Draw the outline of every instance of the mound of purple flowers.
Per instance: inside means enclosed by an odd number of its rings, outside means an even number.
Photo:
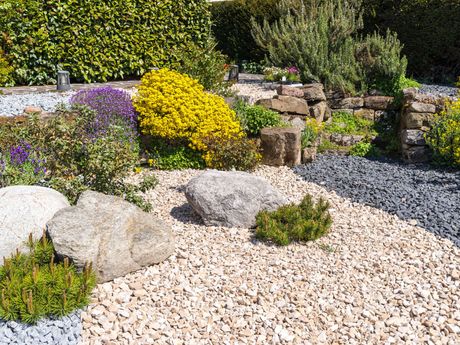
[[[91,131],[95,134],[103,134],[112,125],[120,125],[130,127],[135,133],[137,125],[137,115],[132,103],[130,95],[125,91],[116,89],[109,87],[103,87],[86,90],[81,90],[71,98],[70,103],[75,104],[85,105],[92,109],[96,112],[96,116],[91,126]]]

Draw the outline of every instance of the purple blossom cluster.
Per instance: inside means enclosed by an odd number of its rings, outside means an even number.
[[[31,145],[23,140],[19,145],[10,147],[9,154],[9,164],[14,167],[20,170],[24,170],[25,165],[30,164],[34,170],[34,174],[46,173],[45,160],[43,160],[36,158],[38,150],[34,151]],[[0,162],[0,167],[3,167],[3,171],[6,167],[6,162]]]
[[[116,89],[109,87],[102,87],[86,90],[81,90],[71,98],[70,103],[75,104],[85,105],[92,109],[96,112],[96,117],[88,130],[93,134],[97,136],[105,134],[111,125],[121,125],[126,126],[131,129],[135,134],[137,126],[137,114],[133,106],[130,95],[125,91]]]

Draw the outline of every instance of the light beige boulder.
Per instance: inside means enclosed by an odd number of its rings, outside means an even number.
[[[0,258],[9,256],[18,249],[22,252],[29,252],[26,243],[30,233],[37,240],[41,238],[48,222],[59,210],[71,206],[65,196],[53,189],[35,186],[11,186],[0,189]]]
[[[136,206],[118,197],[106,195],[88,190],[82,194],[76,206],[69,207],[61,210],[48,222],[48,230],[58,255],[70,258],[78,268],[82,268],[87,262],[92,262],[99,283],[106,282],[148,266],[162,262],[174,252],[174,238],[171,228],[152,214],[144,212]]]

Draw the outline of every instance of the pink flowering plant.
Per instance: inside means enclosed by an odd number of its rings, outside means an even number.
[[[268,67],[264,69],[264,80],[271,82],[300,82],[300,72],[297,67],[293,66],[284,68],[274,67]]]

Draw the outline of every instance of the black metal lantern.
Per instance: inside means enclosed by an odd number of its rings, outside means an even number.
[[[70,73],[67,71],[58,71],[57,76],[57,90],[60,91],[67,91],[71,89],[70,78]]]
[[[234,81],[238,82],[239,80],[239,66],[237,65],[230,65],[229,70],[229,71],[228,81]]]

